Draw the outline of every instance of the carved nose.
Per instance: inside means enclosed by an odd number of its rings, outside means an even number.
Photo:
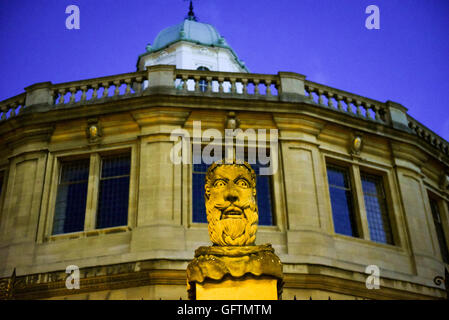
[[[238,198],[238,194],[235,190],[231,189],[228,189],[225,196],[225,200],[230,202],[232,203],[237,201],[239,197]]]

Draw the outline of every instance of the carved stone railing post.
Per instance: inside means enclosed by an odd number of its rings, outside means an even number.
[[[248,91],[248,79],[244,78],[243,77],[242,82],[243,88],[242,93],[245,95],[247,95]]]
[[[346,112],[350,114],[353,114],[353,111],[351,103],[354,101],[350,98],[348,96],[345,100],[347,107]]]
[[[318,89],[318,102],[320,105],[324,105],[324,100],[323,98],[324,90]]]
[[[388,109],[389,117],[391,120],[391,124],[394,128],[409,132],[411,131],[409,127],[408,122],[407,113],[408,109],[400,104],[392,101],[388,101],[385,103]]]
[[[80,102],[81,101],[83,104],[86,100],[86,93],[88,89],[88,87],[86,86],[81,86],[82,93],[81,98]]]
[[[91,100],[96,100],[98,97],[98,91],[97,93],[98,88],[98,84],[94,84],[92,85],[93,91]]]
[[[334,108],[333,100],[332,99],[334,95],[332,94],[334,93],[327,92],[326,95],[327,93],[328,101],[328,107],[330,108]]]
[[[344,110],[342,102],[344,98],[342,97],[344,96],[338,95],[336,97],[337,102],[337,106],[338,110],[343,112]]]
[[[143,77],[136,77],[135,80],[136,80],[135,85],[135,93],[140,94],[141,94],[141,93],[143,89]]]
[[[155,66],[151,66],[147,68],[148,76],[148,83],[149,81],[148,91],[152,93],[169,93],[174,91],[175,71],[176,67],[172,65],[157,65]]]
[[[189,80],[187,75],[183,75],[182,77],[181,84],[182,91],[184,92],[188,90],[187,83],[188,79]]]
[[[224,82],[224,80],[225,82],[224,77],[219,77],[218,80],[218,85],[219,93],[224,93],[225,89],[224,86],[225,86]]]
[[[260,81],[258,79],[254,79],[253,81],[254,87],[254,95],[257,96],[259,95],[259,85]]]
[[[268,97],[272,96],[271,91],[271,82],[272,84],[271,80],[267,80],[265,81],[266,89],[266,96]]]
[[[72,87],[69,88],[70,94],[70,99],[69,103],[75,103],[76,95],[75,97],[77,89],[78,88]]]
[[[51,90],[52,82],[44,82],[42,83],[38,83],[25,88],[26,94],[25,106],[27,107],[35,105],[53,105],[53,95],[51,94]]]
[[[231,83],[230,91],[233,95],[234,94],[237,92],[236,83],[236,78],[230,78],[230,85]]]
[[[119,80],[115,80],[114,82],[113,80],[113,83],[115,87],[114,91],[114,95],[112,96],[116,97],[120,95],[120,90],[121,82]]]
[[[194,76],[194,90],[196,93],[200,92],[200,83],[201,77],[199,76]],[[186,82],[186,86],[184,91],[187,91],[187,80]]]
[[[8,111],[8,107],[7,106],[2,106],[0,109],[1,114],[2,112],[2,117],[1,115],[0,120],[5,120],[7,119],[6,115]]]
[[[101,98],[104,99],[102,98],[107,98],[109,94],[109,86],[110,86],[109,82],[104,82],[100,84],[102,85],[100,86],[103,86],[104,90]]]
[[[125,95],[129,95],[131,92],[131,79],[125,79],[126,88],[125,91]]]
[[[207,78],[206,76],[206,81],[207,85],[206,92],[211,93],[212,91],[212,86],[213,82],[212,81],[212,77],[208,76]]]
[[[304,82],[306,77],[300,74],[289,72],[277,72],[280,79],[280,85],[279,96],[281,101],[291,101],[295,102],[299,101],[303,101],[306,99],[305,94],[305,86]]]

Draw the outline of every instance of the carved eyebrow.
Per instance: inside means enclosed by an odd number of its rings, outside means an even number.
[[[213,180],[213,181],[222,180],[226,181],[227,183],[229,180],[230,179],[219,175],[217,175]]]
[[[234,182],[238,181],[239,179],[243,179],[249,183],[249,180],[244,176],[246,175],[241,174],[236,178],[235,177]]]

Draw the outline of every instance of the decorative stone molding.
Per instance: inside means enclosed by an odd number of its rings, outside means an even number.
[[[441,176],[440,181],[440,186],[443,191],[449,191],[449,175],[445,173]]]
[[[213,52],[207,48],[203,47],[199,47],[199,51],[202,55],[213,56],[214,54],[214,52]]]
[[[238,128],[240,125],[240,121],[236,116],[235,112],[231,111],[232,112],[229,112],[226,119],[226,123],[225,128],[234,130]]]
[[[65,279],[67,275],[64,270],[15,277],[11,276],[0,279],[0,288],[6,289],[8,283],[13,285],[14,291],[8,291],[8,299],[22,300],[56,298],[62,299],[68,296],[105,290],[117,290],[140,286],[163,285],[186,285],[186,270],[150,269],[144,267],[145,262],[134,262],[105,266],[80,268],[80,290],[68,290],[65,285]],[[284,273],[284,289],[295,290],[322,290],[330,294],[337,293],[367,299],[428,299],[443,298],[444,290],[440,288],[432,288],[399,281],[396,288],[389,286],[383,285],[380,290],[367,290],[364,282],[332,276],[325,273],[319,274],[313,273]],[[413,286],[414,291],[407,291],[403,288]],[[320,271],[321,266],[317,266],[316,271]],[[6,299],[3,295],[0,299]]]
[[[103,131],[101,126],[99,123],[97,118],[91,118],[93,119],[88,119],[87,123],[86,132],[87,139],[88,139],[90,143],[98,143],[101,139],[103,136]]]
[[[354,155],[360,155],[361,152],[364,144],[363,137],[361,134],[355,133],[351,141],[350,148],[350,153]]]

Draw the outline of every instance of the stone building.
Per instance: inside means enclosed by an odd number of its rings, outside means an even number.
[[[175,164],[170,158],[171,151],[177,142],[172,139],[173,130],[183,130],[189,148],[204,148],[204,142],[193,139],[194,122],[201,121],[201,130],[216,129],[224,134],[225,129],[277,129],[278,135],[276,149],[269,152],[277,156],[278,168],[273,175],[259,175],[257,192],[260,220],[256,243],[272,243],[283,264],[285,279],[282,299],[446,299],[445,271],[448,266],[449,212],[449,143],[408,115],[406,107],[392,101],[382,102],[306,80],[305,75],[289,72],[273,74],[252,74],[213,26],[198,22],[192,12],[179,24],[165,29],[138,59],[136,72],[58,84],[38,83],[25,88],[25,92],[0,103],[0,274],[3,296],[19,299],[186,299],[186,267],[198,246],[210,244],[205,220],[203,191],[205,163],[192,164],[191,152],[187,163]],[[79,289],[68,289],[66,268],[72,265],[79,267]],[[248,153],[256,141],[244,140]],[[367,289],[376,285],[377,270],[379,274],[379,288]]]

